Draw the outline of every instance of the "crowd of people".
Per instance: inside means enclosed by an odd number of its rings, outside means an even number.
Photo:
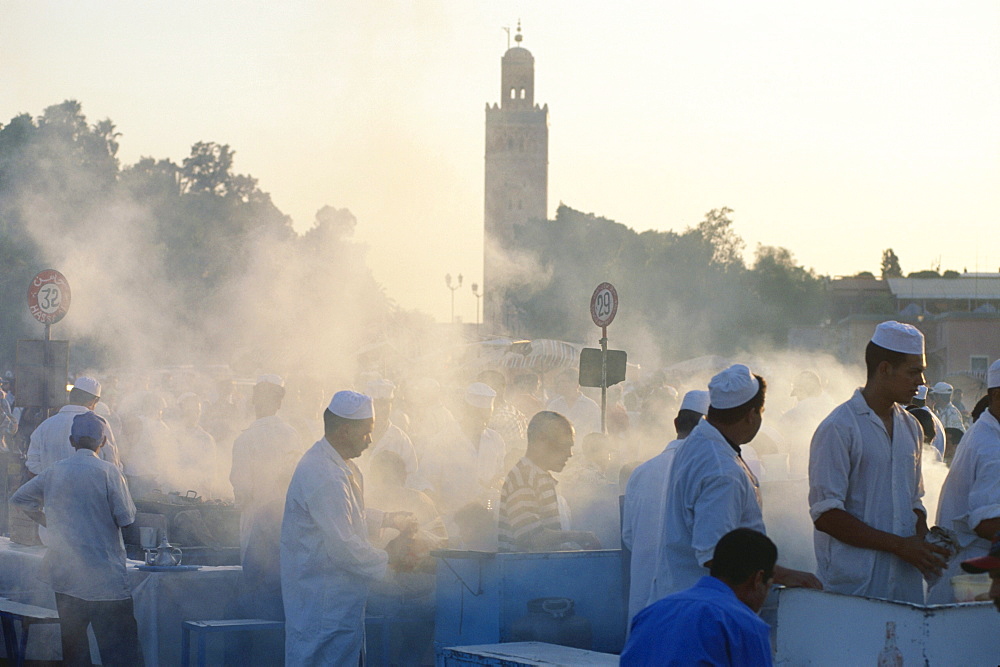
[[[131,613],[123,606],[82,608],[77,601],[122,602],[125,553],[110,535],[135,517],[133,498],[157,489],[233,501],[240,512],[240,550],[243,578],[242,615],[286,621],[286,664],[356,664],[363,654],[365,605],[392,609],[407,621],[390,646],[391,662],[420,664],[430,654],[434,611],[433,550],[542,551],[623,547],[630,556],[628,611],[631,633],[623,662],[665,664],[663,623],[675,623],[691,603],[706,612],[722,597],[720,615],[668,640],[685,643],[688,658],[711,644],[710,627],[740,628],[747,656],[771,655],[756,615],[771,583],[913,602],[950,601],[949,580],[964,561],[990,559],[991,540],[1000,527],[1000,361],[989,368],[986,395],[968,417],[952,386],[939,381],[926,392],[924,336],[909,324],[881,323],[864,352],[865,384],[838,406],[817,371],[803,370],[791,384],[795,404],[764,426],[769,379],[740,363],[717,372],[705,386],[671,386],[663,376],[609,391],[607,414],[579,387],[575,368],[541,378],[532,372],[481,371],[460,381],[366,373],[326,402],[319,384],[264,373],[238,393],[231,379],[214,382],[193,372],[132,379],[77,377],[66,406],[38,424],[8,396],[0,398],[0,431],[8,448],[23,453],[28,481],[13,501],[59,537],[44,537],[52,562],[93,561],[92,544],[72,524],[102,526],[102,565],[113,574],[82,589],[52,570],[46,575],[74,624],[63,636],[64,652],[79,651],[79,627],[91,622],[110,665],[121,641],[98,630],[96,615]],[[765,527],[760,479],[808,475],[807,512],[814,526],[816,573],[783,566]],[[925,456],[950,463],[935,522],[922,503]],[[75,506],[84,519],[54,519],[66,498],[96,497],[101,489],[106,501]],[[803,432],[812,437],[808,450],[787,444]]]

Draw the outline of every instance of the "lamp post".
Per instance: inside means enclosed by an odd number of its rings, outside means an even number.
[[[463,280],[463,276],[458,273],[457,280],[457,284],[453,285],[451,273],[445,275],[445,282],[451,293],[451,322],[455,323],[454,308],[454,293],[461,287]]]
[[[479,290],[479,287],[477,283],[472,283],[472,291],[477,299],[476,324],[478,330],[480,323],[480,300],[483,295]]]

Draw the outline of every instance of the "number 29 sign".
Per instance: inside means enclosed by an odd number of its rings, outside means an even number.
[[[607,327],[614,319],[616,315],[618,306],[618,296],[615,288],[611,283],[605,282],[597,286],[593,294],[591,301],[591,313],[594,323],[599,327]]]
[[[34,277],[28,288],[28,305],[31,315],[40,322],[47,325],[53,324],[61,320],[70,308],[71,294],[68,281],[59,271],[48,269],[40,272]]]

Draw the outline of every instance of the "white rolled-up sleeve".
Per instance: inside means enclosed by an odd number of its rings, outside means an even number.
[[[825,422],[819,426],[813,437],[810,448],[809,471],[809,510],[813,523],[825,513],[834,509],[845,510],[845,503],[848,493],[851,464],[849,433],[833,424]]]

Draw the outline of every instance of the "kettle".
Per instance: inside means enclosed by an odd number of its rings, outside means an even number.
[[[180,548],[170,545],[167,541],[165,534],[156,550],[156,554],[153,563],[156,566],[175,566],[181,564],[182,556],[182,552]]]

